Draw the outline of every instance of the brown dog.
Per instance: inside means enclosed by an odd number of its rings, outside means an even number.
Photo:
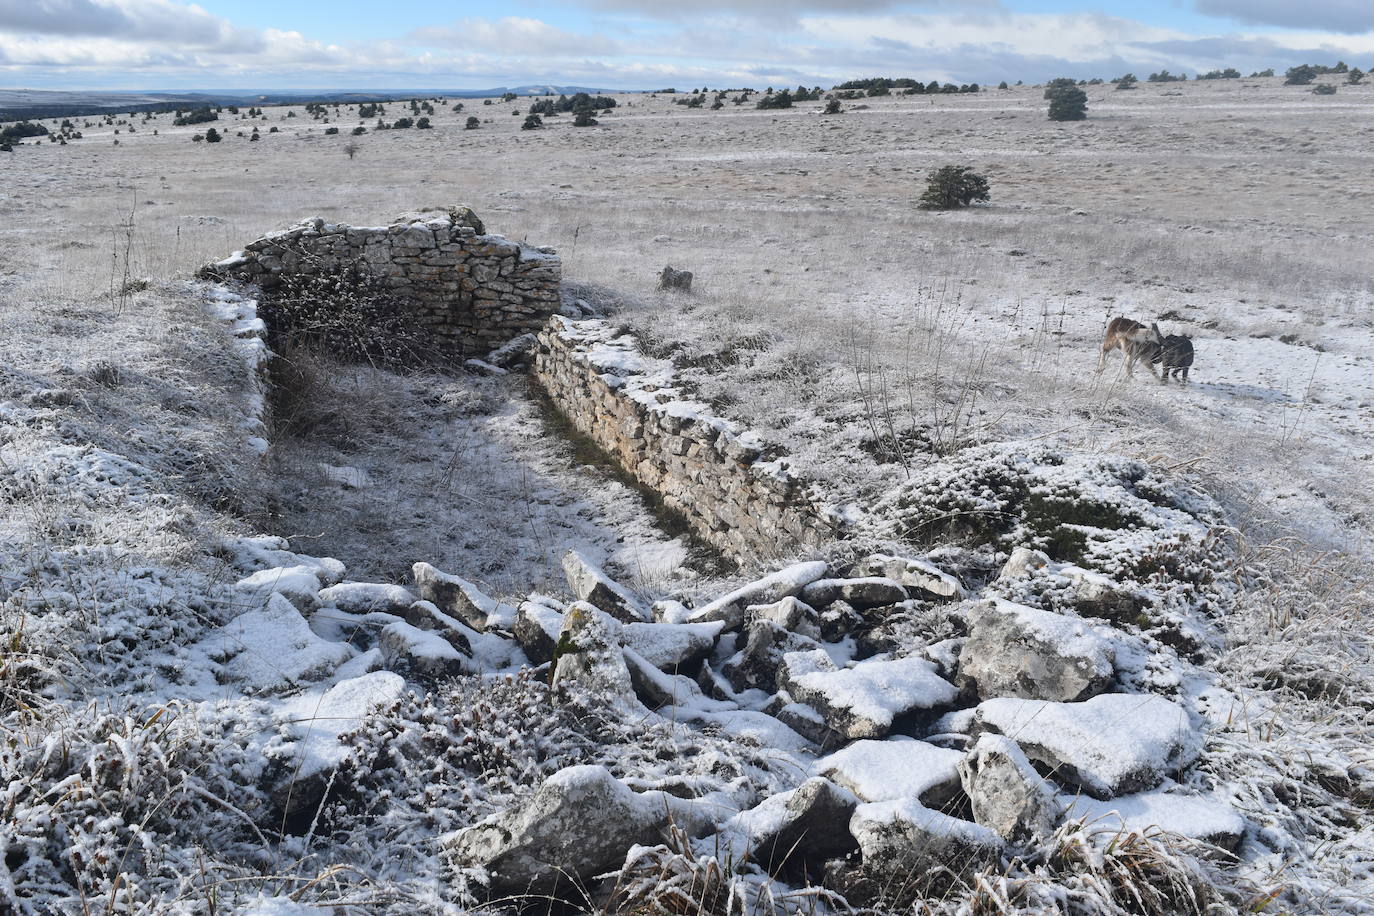
[[[1125,354],[1127,375],[1132,377],[1135,363],[1143,359],[1153,375],[1157,376],[1153,364],[1162,349],[1163,336],[1155,324],[1147,328],[1144,324],[1121,316],[1112,319],[1108,324],[1101,348],[1097,370],[1099,374],[1104,370],[1107,354],[1118,348]]]

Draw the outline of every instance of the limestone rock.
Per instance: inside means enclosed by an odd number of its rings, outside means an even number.
[[[975,689],[983,699],[1002,696],[1070,702],[1087,699],[1104,691],[1111,683],[1115,671],[1113,643],[1098,630],[1081,619],[995,599],[978,605],[970,612],[971,631],[960,652],[959,676],[962,683]]]
[[[822,744],[826,746],[864,738],[880,738],[886,735],[898,720],[921,714],[931,715],[954,702],[959,692],[954,686],[937,675],[931,662],[920,658],[872,659],[838,670],[825,651],[817,650],[786,654],[779,672],[779,682],[796,700],[814,708],[824,718],[825,728]]]
[[[801,592],[802,600],[817,608],[823,608],[840,599],[856,609],[864,609],[892,605],[906,600],[908,596],[905,587],[898,582],[886,577],[865,577],[846,579],[823,579],[808,584]]]
[[[777,673],[785,655],[791,652],[801,652],[817,648],[816,641],[798,633],[792,632],[768,619],[757,619],[749,625],[745,645],[721,665],[721,672],[729,682],[734,691],[739,692],[749,689],[760,689],[770,694],[778,690]]]
[[[1002,568],[999,574],[999,579],[1008,579],[1026,576],[1035,570],[1047,567],[1050,563],[1050,558],[1042,551],[1023,546],[1014,549],[1009,558]]]
[[[788,597],[770,604],[751,605],[746,608],[746,612],[756,620],[766,620],[786,630],[811,639],[821,638],[820,618],[815,609],[794,597]]]
[[[466,674],[475,673],[477,669],[470,656],[462,653],[436,632],[423,630],[404,622],[398,621],[383,627],[377,644],[386,668],[411,679],[427,683],[434,683]]]
[[[599,567],[576,550],[571,550],[563,558],[562,565],[570,587],[579,600],[587,602],[624,622],[648,621],[649,616],[637,598],[613,580]]]
[[[428,563],[420,562],[413,566],[412,572],[420,596],[479,632],[490,628],[508,630],[514,625],[516,608],[498,602],[486,595],[474,584],[458,576],[444,573]]]
[[[824,778],[813,776],[795,789],[767,798],[754,808],[734,816],[721,828],[718,846],[736,860],[756,863],[770,873],[775,873],[787,864],[816,863],[851,852],[857,846],[846,826],[859,801],[852,793]]]
[[[564,614],[544,604],[532,600],[521,603],[518,613],[513,634],[529,661],[536,666],[552,660],[557,642],[564,624]]]
[[[699,661],[711,652],[723,627],[721,622],[695,624],[628,623],[621,632],[625,647],[632,649],[648,662],[665,671],[674,671]]]
[[[948,868],[957,873],[969,873],[991,865],[998,860],[1002,847],[1000,838],[985,827],[929,809],[912,798],[859,805],[850,821],[850,831],[859,845],[866,871],[895,876]]]
[[[452,836],[447,850],[456,867],[485,869],[492,897],[528,893],[549,893],[615,869],[632,846],[660,844],[670,822],[692,835],[702,835],[714,826],[694,805],[661,792],[635,793],[602,766],[572,766],[554,774],[526,801]]]
[[[1182,705],[1155,694],[1103,694],[1078,704],[1007,698],[991,699],[978,705],[972,723],[973,734],[992,732],[1013,737],[1028,757],[1053,770],[1055,781],[1077,787],[1095,798],[1104,799],[1154,788],[1198,757],[1202,742]]]
[[[948,598],[962,598],[965,594],[964,588],[956,577],[923,560],[882,554],[873,554],[860,561],[856,566],[855,572],[861,576],[882,576],[895,581],[909,589],[916,589],[935,597]]]
[[[688,619],[692,622],[724,621],[727,629],[736,629],[744,623],[747,606],[773,603],[800,593],[805,586],[823,577],[829,566],[823,561],[808,561],[789,566],[770,575],[735,590],[695,610]]]
[[[1053,831],[1060,812],[1054,787],[1039,775],[1016,743],[1001,735],[983,734],[967,756],[958,765],[959,776],[971,806],[974,821],[1009,841],[1021,842],[1044,836]]]
[[[884,741],[860,740],[816,761],[808,772],[826,777],[852,792],[864,803],[915,798],[928,807],[939,809],[954,800],[960,791],[959,765],[964,753],[913,739],[894,737]]]
[[[351,614],[385,613],[401,616],[417,599],[409,590],[397,585],[347,582],[321,589],[318,597],[326,605]]]

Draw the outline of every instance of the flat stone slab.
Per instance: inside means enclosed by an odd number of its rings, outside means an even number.
[[[815,762],[810,769],[812,775],[823,776],[852,792],[864,803],[915,798],[930,806],[939,807],[954,796],[959,788],[958,765],[965,755],[961,752],[943,748],[916,739],[895,738],[883,741],[860,740]]]
[[[1155,694],[1103,694],[1078,704],[1009,698],[990,699],[977,706],[972,726],[975,733],[993,732],[1014,739],[1030,758],[1051,769],[1054,781],[1078,787],[1099,800],[1154,788],[1199,756],[1201,741],[1184,707]]]

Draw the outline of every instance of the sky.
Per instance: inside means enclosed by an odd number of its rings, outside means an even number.
[[[1374,68],[1374,0],[918,0],[679,0],[671,3],[618,0],[519,3],[393,2],[367,0],[0,0],[0,88],[125,90],[476,89],[551,83],[606,89],[823,85],[864,76],[910,76],[958,83],[1039,82],[1058,76],[1111,78],[1132,71],[1142,78],[1160,69],[1188,73],[1233,67],[1245,73],[1309,62]]]

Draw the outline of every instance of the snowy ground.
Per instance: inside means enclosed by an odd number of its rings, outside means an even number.
[[[666,779],[654,755],[692,747],[684,779],[706,783],[745,761],[730,732],[776,721],[755,709],[704,709],[710,739],[644,725],[607,724],[592,743],[585,722],[545,715],[537,689],[480,682],[409,699],[369,649],[345,646],[348,621],[311,618],[312,629],[233,584],[256,570],[298,565],[322,587],[335,572],[236,538],[268,532],[289,537],[293,552],[343,559],[350,578],[399,583],[412,561],[428,561],[506,599],[561,587],[558,559],[575,545],[651,596],[705,597],[713,587],[679,565],[686,555],[634,495],[551,440],[520,381],[334,370],[320,378],[318,435],[277,437],[267,466],[250,445],[256,394],[228,331],[182,279],[266,230],[312,214],[364,225],[424,206],[470,203],[494,231],[559,248],[569,277],[593,287],[658,353],[671,353],[709,401],[783,443],[837,496],[871,510],[896,489],[942,478],[967,444],[1019,438],[1094,455],[1124,454],[1215,495],[1238,534],[1233,574],[1246,582],[1221,620],[1203,618],[1207,676],[1184,691],[1213,728],[1199,781],[1224,787],[1257,830],[1246,876],[1330,912],[1368,909],[1370,851],[1356,771],[1369,766],[1371,516],[1366,482],[1374,457],[1374,291],[1368,264],[1374,85],[1324,98],[1269,80],[1090,90],[1090,121],[1050,125],[1038,90],[871,100],[829,119],[815,109],[687,111],[665,98],[629,97],[594,130],[573,129],[567,116],[525,133],[505,103],[436,114],[436,130],[366,134],[356,160],[316,122],[267,110],[282,133],[206,146],[163,120],[118,137],[96,126],[70,146],[23,147],[0,158],[0,499],[0,606],[9,662],[0,666],[6,768],[27,774],[7,810],[8,868],[26,886],[117,899],[120,856],[151,909],[196,911],[261,896],[263,911],[294,912],[285,894],[349,901],[380,880],[388,907],[442,911],[436,836],[497,809],[563,764],[607,763],[624,779]],[[346,776],[375,797],[434,781],[427,736],[504,721],[457,770],[506,762],[439,806],[422,794],[342,824],[333,840],[316,844],[272,791],[282,759],[325,772],[342,758],[336,731],[301,723],[334,711],[350,727],[367,703],[393,706],[354,743],[365,755],[406,734],[387,765]],[[1193,335],[1198,357],[1187,389],[1093,372],[1102,323],[1119,312]],[[964,214],[928,214],[913,209],[928,168],[965,161],[991,177],[993,204]],[[653,282],[665,262],[698,274],[692,297],[656,293]],[[752,773],[762,794],[790,788],[789,751]],[[387,845],[415,851],[402,865],[386,861]],[[470,112],[488,119],[478,132],[460,129]]]

